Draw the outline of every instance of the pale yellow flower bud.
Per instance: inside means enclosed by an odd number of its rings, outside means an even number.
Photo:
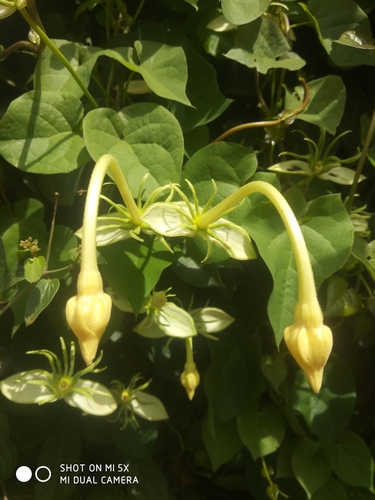
[[[305,303],[305,307],[297,304],[295,312],[295,323],[291,326],[287,327],[284,332],[284,339],[289,350],[296,361],[305,373],[310,385],[315,393],[319,392],[322,384],[323,370],[331,352],[333,343],[332,334],[331,329],[323,324],[321,313],[310,311]]]
[[[183,386],[186,390],[189,399],[192,400],[195,394],[195,390],[198,386],[200,382],[200,377],[199,373],[196,368],[194,362],[193,365],[186,363],[184,371],[181,375],[180,379]]]
[[[91,364],[95,358],[100,340],[110,320],[112,302],[110,296],[102,291],[89,295],[80,294],[73,297],[67,302],[66,309],[66,317],[69,325],[78,339],[82,355],[87,365]]]

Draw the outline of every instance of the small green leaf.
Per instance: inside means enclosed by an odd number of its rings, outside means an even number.
[[[337,438],[337,441],[333,447],[327,450],[327,456],[331,466],[336,475],[344,482],[352,486],[364,487],[374,493],[373,481],[374,477],[374,462],[369,449],[366,444],[358,434],[350,431],[346,431]]]
[[[249,23],[254,20],[261,16],[268,8],[272,0],[222,0],[221,4],[222,4],[223,13],[227,20],[234,24],[240,25],[244,24]]]
[[[277,24],[267,17],[263,17],[239,29],[235,39],[235,47],[230,50],[225,56],[251,68],[255,68],[261,73],[266,74],[270,68],[283,68],[295,71],[302,68],[306,64],[304,60],[295,53],[290,51],[290,46],[281,30]]]
[[[354,288],[348,288],[348,284],[346,280],[338,275],[334,275],[328,280],[327,287],[327,304],[324,313],[324,317],[334,316],[347,317],[359,311],[361,307],[361,300],[358,294]]]
[[[39,315],[50,303],[58,291],[60,282],[56,277],[52,279],[41,279],[35,286],[32,290],[27,301],[24,320],[25,319],[26,326],[31,325],[36,319]]]
[[[191,105],[187,97],[185,92],[187,80],[187,66],[185,54],[181,47],[173,47],[150,41],[135,41],[135,50],[129,47],[112,49],[108,49],[103,52],[106,56],[113,58],[125,66],[130,70],[141,74],[149,87],[158,95],[167,99],[175,100],[186,105]]]
[[[259,410],[254,402],[250,402],[239,414],[237,418],[237,425],[239,434],[242,441],[250,452],[254,460],[258,458],[272,453],[278,449],[283,441],[285,433],[285,423],[282,415],[280,411],[277,407],[270,404],[266,405]]]
[[[320,448],[319,445],[307,439],[301,439],[299,443],[294,450],[292,457],[292,467],[296,478],[306,492],[310,500],[312,495],[324,485],[325,485],[331,476],[332,470],[323,452]]]
[[[29,258],[24,262],[24,266],[25,278],[29,283],[33,283],[38,281],[42,276],[45,269],[45,259],[42,255],[37,257]]]
[[[310,96],[309,102],[305,110],[297,115],[296,119],[305,121],[322,127],[331,134],[334,135],[343,115],[345,106],[346,96],[346,90],[341,77],[334,75],[328,75],[328,76],[309,82]],[[295,88],[296,95],[289,92],[286,93],[285,108],[292,110],[298,108],[304,100],[304,91],[303,87],[299,86]]]
[[[22,95],[11,103],[0,123],[0,153],[10,163],[21,170],[34,173],[49,174],[66,173],[81,167],[90,161],[84,145],[83,139],[76,129],[83,116],[83,107],[79,99],[70,94],[51,91],[32,91]]]
[[[358,32],[351,30],[347,30],[340,35],[339,39],[334,41],[337,43],[360,49],[371,50],[375,50],[374,40],[371,38],[361,34]]]

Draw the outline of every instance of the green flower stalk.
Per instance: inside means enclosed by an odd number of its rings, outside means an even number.
[[[110,296],[103,292],[103,284],[101,275],[98,269],[96,251],[96,226],[101,189],[107,169],[110,168],[122,196],[128,208],[132,221],[136,224],[141,224],[140,215],[121,170],[115,158],[110,155],[104,155],[97,161],[90,180],[85,206],[82,232],[81,255],[81,268],[77,284],[77,295],[68,300],[66,307],[66,317],[69,325],[78,339],[83,357],[87,365],[91,364],[95,358],[100,340],[109,322],[112,302]]]
[[[288,203],[278,190],[268,183],[261,181],[254,181],[240,188],[207,212],[201,215],[196,221],[197,226],[203,230],[219,218],[233,206],[252,193],[259,192],[266,196],[275,206],[284,223],[290,239],[296,262],[298,277],[298,299],[294,312],[294,324],[286,328],[284,332],[284,339],[289,350],[294,358],[305,373],[314,392],[318,393],[322,384],[323,370],[332,349],[332,331],[323,324],[323,315],[317,297],[313,273],[306,245],[299,225]]]
[[[180,379],[181,383],[186,390],[189,400],[192,400],[194,396],[196,388],[197,388],[200,382],[200,377],[199,373],[196,368],[193,355],[193,341],[192,337],[188,337],[185,342],[186,348],[186,362],[184,366],[184,370],[181,375]]]

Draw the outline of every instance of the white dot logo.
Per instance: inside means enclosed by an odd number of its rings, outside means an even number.
[[[52,475],[51,469],[46,466],[39,466],[35,471],[35,477],[38,482],[48,482]],[[29,467],[25,466],[20,466],[16,471],[16,477],[20,482],[24,483],[29,481],[32,477],[32,471]]]
[[[46,466],[40,466],[36,469],[35,474],[35,476],[38,481],[41,482],[46,482],[50,479],[52,474],[50,469]],[[41,471],[42,470],[46,470],[47,472],[47,477],[45,478],[40,478],[38,475],[39,471]],[[42,476],[46,475],[43,472]]]
[[[23,483],[27,482],[31,479],[32,475],[32,472],[30,468],[26,466],[20,466],[16,471],[16,477],[19,481]]]

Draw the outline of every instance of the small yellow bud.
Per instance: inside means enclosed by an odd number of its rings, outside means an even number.
[[[181,375],[180,379],[183,386],[186,390],[189,399],[192,400],[195,394],[195,390],[198,386],[200,382],[200,376],[198,371],[197,371],[195,363],[191,364],[186,363],[184,371]]]
[[[110,296],[100,290],[98,293],[89,295],[79,294],[68,300],[66,307],[66,317],[69,325],[78,339],[82,355],[87,365],[91,364],[95,358],[101,336],[102,336],[110,320],[112,302]]]
[[[331,352],[333,343],[332,334],[331,329],[323,324],[321,313],[310,311],[306,305],[300,306],[297,304],[295,312],[295,323],[291,326],[287,327],[284,332],[284,339],[289,350],[295,360],[305,373],[310,385],[315,393],[319,392],[322,384],[323,370]]]

